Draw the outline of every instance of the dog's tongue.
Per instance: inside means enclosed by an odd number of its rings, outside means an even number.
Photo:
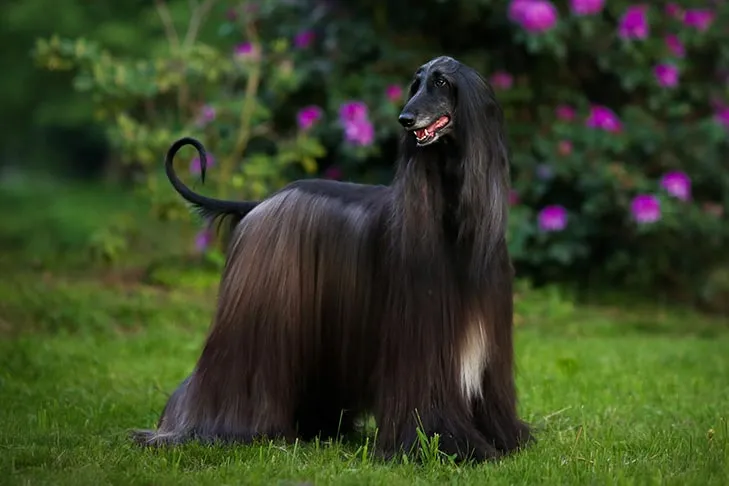
[[[448,123],[448,117],[446,116],[442,116],[432,124],[428,127],[428,133],[432,133],[436,130],[444,126]]]
[[[448,116],[442,116],[433,123],[427,127],[423,128],[424,129],[415,130],[415,134],[418,139],[421,139],[425,137],[433,134],[438,129],[447,124],[448,120]]]

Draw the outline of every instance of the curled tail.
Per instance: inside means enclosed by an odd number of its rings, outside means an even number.
[[[183,137],[174,142],[170,147],[165,158],[165,168],[167,177],[174,188],[191,206],[193,210],[211,225],[217,221],[219,230],[225,220],[229,223],[229,229],[233,227],[260,203],[249,201],[230,201],[211,198],[199,194],[193,191],[183,183],[174,171],[173,161],[176,154],[184,145],[191,145],[197,150],[200,161],[201,173],[201,180],[204,182],[207,165],[207,156],[206,151],[202,143],[193,137]]]

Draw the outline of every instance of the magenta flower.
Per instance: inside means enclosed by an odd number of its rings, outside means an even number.
[[[677,57],[681,58],[685,56],[685,48],[683,44],[676,34],[668,34],[665,38],[665,44],[667,48],[671,54]]]
[[[199,126],[203,126],[211,122],[215,119],[216,115],[216,109],[209,105],[204,105],[200,110],[195,123]]]
[[[370,145],[374,139],[374,127],[368,118],[368,109],[366,104],[361,101],[349,101],[344,103],[340,106],[339,113],[340,121],[344,127],[345,139],[349,142],[358,145]]]
[[[729,130],[729,106],[717,106],[715,109],[715,114],[714,116],[715,120]]]
[[[237,44],[234,51],[236,56],[243,57],[251,57],[254,53],[254,49],[252,43],[248,42]]]
[[[661,185],[668,193],[677,198],[684,201],[691,199],[691,181],[688,175],[682,171],[670,171],[663,175],[661,181]]]
[[[571,106],[562,104],[556,107],[555,112],[556,116],[559,120],[566,121],[571,121],[575,119],[576,113],[575,109]]]
[[[529,7],[529,4],[534,0],[512,0],[508,7],[508,11],[507,15],[510,20],[515,23],[521,24],[524,17],[526,11]]]
[[[509,193],[509,203],[512,207],[513,206],[519,203],[520,200],[519,195],[517,191],[513,189],[511,189]]]
[[[509,7],[509,17],[513,21],[529,32],[534,33],[542,33],[554,27],[557,23],[558,11],[552,2],[548,0],[513,0]]]
[[[590,112],[586,121],[586,126],[590,128],[602,129],[603,130],[614,133],[620,132],[622,128],[622,123],[615,113],[610,108],[600,105],[594,105],[590,107]]]
[[[392,84],[386,87],[385,94],[389,101],[393,102],[397,102],[402,98],[403,90],[401,86],[396,84]]]
[[[538,226],[542,231],[551,232],[563,230],[567,225],[568,218],[566,209],[560,205],[548,205],[541,210],[538,215]]]
[[[548,0],[533,0],[526,9],[523,19],[521,23],[523,28],[528,31],[534,33],[541,33],[549,30],[555,26],[557,22],[558,12],[556,8],[552,2]]]
[[[329,166],[324,172],[323,176],[328,179],[338,180],[342,180],[343,174],[342,169],[337,166]]]
[[[297,122],[300,129],[305,130],[309,129],[320,120],[323,115],[323,110],[319,107],[314,105],[310,105],[303,108],[297,113]]]
[[[705,9],[687,9],[684,14],[683,19],[684,25],[695,28],[700,31],[704,31],[708,29],[713,21],[715,15],[712,11]]]
[[[513,83],[513,79],[512,75],[507,72],[503,71],[496,71],[491,77],[490,81],[493,87],[497,89],[509,89]]]
[[[679,70],[675,65],[668,63],[662,63],[654,67],[654,75],[659,85],[663,87],[674,87],[678,85],[679,77]]]
[[[373,142],[375,133],[373,124],[367,119],[360,119],[346,122],[344,127],[345,131],[345,138],[347,141],[356,145],[364,146],[369,145]]]
[[[213,233],[209,228],[205,228],[198,233],[195,238],[195,246],[198,252],[203,252],[209,247],[213,240]]]
[[[367,119],[368,115],[368,107],[364,102],[358,101],[349,101],[344,103],[340,106],[339,113],[340,119],[343,123],[360,120]]]
[[[309,30],[305,30],[298,33],[294,36],[294,44],[296,48],[303,49],[309,47],[315,39],[315,35],[313,31]]]
[[[201,174],[201,162],[199,157],[195,156],[190,163],[189,169],[190,173],[195,174]],[[206,170],[215,165],[215,159],[213,155],[208,153],[207,155],[207,159]]]
[[[660,202],[657,197],[647,194],[641,194],[634,197],[631,203],[631,211],[635,221],[642,224],[655,222],[659,220],[661,216]]]
[[[561,140],[558,145],[558,152],[560,155],[567,156],[571,154],[573,149],[573,145],[571,141],[569,140]]]
[[[575,16],[582,16],[593,15],[597,14],[601,12],[604,6],[605,0],[570,0],[570,8],[572,12]]]
[[[618,30],[618,35],[624,39],[646,39],[649,33],[649,28],[647,16],[648,5],[642,4],[629,6],[624,12],[619,21]]]
[[[670,17],[676,18],[680,18],[683,14],[683,12],[681,8],[678,4],[674,3],[668,3],[665,8],[665,10],[666,14]]]

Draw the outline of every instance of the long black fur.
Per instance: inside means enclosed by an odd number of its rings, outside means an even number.
[[[172,158],[181,145],[192,144],[199,150],[204,168],[204,147],[190,137],[175,142],[167,157],[167,172],[174,188],[207,218],[230,216],[237,222],[229,244],[214,320],[196,367],[170,397],[155,430],[135,432],[137,442],[149,445],[179,444],[192,439],[248,442],[260,437],[289,439],[331,436],[352,430],[357,416],[373,412],[378,426],[378,449],[385,457],[412,450],[417,443],[416,427],[440,436],[441,449],[462,459],[486,460],[514,451],[531,439],[530,429],[517,415],[512,334],[512,268],[505,239],[509,177],[508,156],[501,109],[490,86],[476,71],[449,57],[438,57],[418,69],[399,122],[404,126],[396,175],[388,187],[319,180],[296,181],[260,203],[218,201],[195,194],[181,183],[172,170]],[[436,121],[443,114],[451,121],[432,137],[419,145],[413,132]]]

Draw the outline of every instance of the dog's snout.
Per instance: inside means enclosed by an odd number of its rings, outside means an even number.
[[[409,112],[405,112],[401,113],[398,119],[399,123],[405,128],[409,128],[412,127],[415,123],[415,115]]]

